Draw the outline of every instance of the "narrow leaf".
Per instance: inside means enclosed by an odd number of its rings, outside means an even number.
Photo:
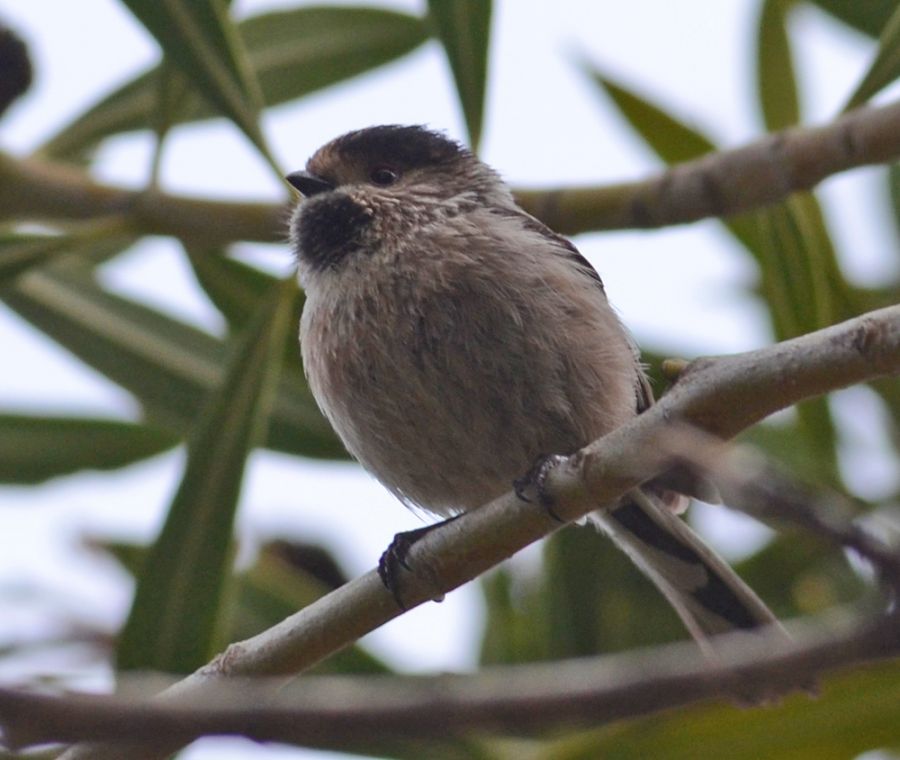
[[[885,25],[879,39],[879,44],[874,60],[850,98],[844,110],[849,110],[861,105],[870,99],[874,95],[900,77],[900,6],[897,6]]]
[[[97,261],[100,257],[105,258],[130,246],[134,239],[126,234],[126,223],[119,218],[87,224],[70,234],[62,235],[11,233],[0,233],[0,288],[33,267],[38,267],[63,254],[73,257],[82,256]]]
[[[230,361],[222,384],[208,400],[189,439],[186,469],[160,536],[143,565],[129,616],[120,637],[116,658],[120,669],[147,669],[165,672],[187,672],[197,667],[213,655],[220,629],[226,580],[230,577],[234,518],[238,503],[246,460],[261,432],[261,426],[268,414],[296,289],[290,282],[247,329]]]
[[[296,545],[279,541],[264,545],[253,565],[248,570],[234,577],[233,612],[227,640],[232,641],[243,640],[271,627],[323,596],[335,587],[324,583],[313,573],[291,561],[286,556],[298,550]],[[313,673],[390,673],[390,668],[363,648],[355,645],[333,655],[313,669]],[[90,547],[112,556],[131,576],[138,577],[142,573],[149,551],[148,547],[122,542],[92,542]],[[334,561],[325,549],[312,545],[304,545],[300,548],[311,555],[318,554],[325,561]]]
[[[593,66],[585,63],[581,69],[609,96],[629,123],[638,133],[650,148],[667,164],[679,163],[697,158],[716,149],[715,144],[696,129],[688,126],[659,107],[603,74]]]
[[[890,16],[897,8],[896,0],[812,0],[813,3],[851,27],[872,37],[878,37],[884,28]]]
[[[591,526],[581,530],[577,529],[557,532],[545,545],[545,572],[541,592],[541,615],[534,620],[544,633],[550,659],[577,657],[606,652],[619,651],[677,640],[684,637],[683,627],[674,611],[657,590],[634,566],[627,556],[610,543],[608,539]]]
[[[155,187],[158,183],[159,173],[162,161],[162,155],[167,136],[171,128],[175,124],[178,114],[184,107],[189,91],[188,82],[173,65],[169,64],[164,61],[156,71],[157,85],[157,106],[154,110],[155,117],[153,121],[153,126],[156,138],[156,144],[152,162],[150,184]]]
[[[157,454],[175,445],[179,438],[171,432],[145,425],[121,421],[67,417],[28,416],[20,414],[0,413],[0,483],[31,484],[86,469],[105,470],[118,468]]]
[[[783,340],[802,335],[832,324],[836,321],[838,312],[829,276],[828,251],[823,247],[815,214],[818,208],[805,203],[801,194],[758,215],[764,242],[760,248],[764,295],[771,312],[776,338]],[[807,444],[828,467],[824,468],[833,474],[833,485],[837,482],[836,433],[826,399],[820,398],[797,405]]]
[[[255,76],[247,63],[241,41],[223,4],[215,0],[121,0],[156,39],[169,62],[175,65],[205,99],[236,124],[265,156],[270,157],[257,121],[263,102]]]
[[[799,199],[803,196],[796,196],[762,213],[759,217],[767,244],[764,250],[767,260],[763,267],[763,287],[775,321],[776,336],[781,340],[799,336],[834,323],[836,316],[831,285],[821,259],[822,251],[812,210]]]
[[[226,319],[232,332],[241,329],[269,296],[278,282],[274,277],[227,255],[221,250],[187,250],[188,258],[199,284]],[[290,382],[299,387],[307,387],[300,358],[300,353],[296,331],[288,333],[284,349],[282,374],[285,382]],[[302,293],[298,293],[294,324],[299,324],[304,298]]]
[[[57,254],[70,250],[74,243],[68,236],[60,235],[40,235],[7,233],[0,235],[0,285],[15,278],[32,267],[39,266]]]
[[[223,342],[147,307],[112,294],[100,288],[90,274],[80,270],[56,268],[23,274],[12,287],[0,291],[0,297],[7,305],[77,357],[135,395],[141,403],[149,420],[182,436],[187,431],[207,395],[221,382],[225,350]],[[346,457],[343,448],[320,413],[299,371],[282,378],[266,445],[290,453],[324,457]]]
[[[272,276],[238,260],[228,257],[223,250],[194,248],[187,251],[188,259],[198,282],[215,305],[227,320],[232,330],[245,324],[258,309],[259,304],[268,296],[277,280]]]
[[[486,91],[492,5],[491,0],[429,0],[428,5],[430,21],[446,52],[464,114],[471,146],[477,150],[482,130]]]
[[[757,73],[758,93],[765,126],[770,131],[776,131],[798,124],[800,119],[798,89],[787,28],[788,14],[795,4],[795,0],[765,0],[761,12],[757,40]]]
[[[251,17],[239,23],[238,30],[246,46],[248,58],[261,87],[264,105],[270,107],[301,97],[382,65],[408,53],[428,39],[425,24],[414,16],[372,8],[305,7]],[[157,103],[158,68],[146,72],[106,97],[68,125],[42,148],[41,152],[51,156],[71,159],[83,154],[108,135],[150,127],[155,123],[154,111]],[[183,104],[173,116],[175,124],[214,117],[218,113],[194,91],[189,91]]]

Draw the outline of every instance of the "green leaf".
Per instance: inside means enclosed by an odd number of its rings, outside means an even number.
[[[816,216],[818,208],[803,200],[803,195],[797,194],[787,201],[759,214],[759,222],[765,240],[763,270],[763,290],[772,311],[776,335],[780,341],[797,336],[834,324],[838,316],[830,273],[836,265],[831,262],[829,252],[824,248],[819,227],[822,218]]]
[[[187,250],[188,258],[199,284],[226,319],[232,332],[239,330],[258,309],[260,305],[270,294],[277,281],[274,277],[227,255],[221,249],[201,250],[196,248]],[[299,387],[306,387],[296,332],[290,332],[285,343],[282,374],[285,380]],[[295,321],[298,325],[305,297],[302,293],[298,293]]]
[[[176,122],[178,113],[185,107],[186,100],[189,92],[188,82],[175,67],[164,60],[156,71],[157,85],[157,107],[154,111],[153,127],[156,137],[156,145],[152,161],[150,185],[154,187],[158,185],[159,174],[165,140],[171,128]]]
[[[326,550],[314,545],[300,545],[277,541],[263,546],[253,565],[248,570],[234,577],[233,608],[227,640],[232,641],[245,640],[271,627],[330,592],[336,586],[323,581],[307,567],[297,564],[294,555],[299,552],[312,557],[318,562],[335,563]],[[317,673],[390,673],[388,666],[357,644],[331,656],[310,671]],[[113,556],[126,571],[136,577],[141,574],[149,552],[148,547],[123,542],[92,542],[91,546]]]
[[[0,285],[15,278],[32,267],[39,266],[57,254],[70,250],[74,243],[68,236],[60,235],[42,235],[7,233],[0,235]]]
[[[492,0],[428,0],[429,19],[446,52],[464,114],[472,148],[477,150],[482,130],[486,88],[492,7]]]
[[[226,581],[231,573],[234,516],[237,508],[246,460],[258,438],[269,410],[279,370],[281,347],[288,328],[296,289],[290,281],[247,328],[229,362],[222,384],[207,401],[189,438],[186,468],[160,536],[143,564],[130,614],[120,635],[116,662],[121,669],[146,669],[167,672],[188,672],[207,661],[219,643]]]
[[[607,537],[590,526],[557,532],[546,544],[543,594],[546,617],[543,622],[550,659],[566,658],[631,649],[685,638],[684,628],[675,612],[655,587]]]
[[[832,278],[837,265],[833,261],[833,253],[825,244],[827,237],[817,204],[811,204],[803,194],[796,194],[787,201],[757,215],[764,243],[760,248],[764,297],[770,309],[776,336],[781,341],[834,324],[839,318]],[[825,465],[825,470],[833,473],[832,485],[837,482],[836,434],[826,399],[820,398],[799,404],[797,408],[807,443]]]
[[[715,144],[701,133],[672,116],[659,107],[603,74],[591,64],[582,64],[582,69],[612,100],[629,123],[653,151],[667,164],[679,163],[697,158],[716,149]]]
[[[886,23],[880,36],[878,48],[875,58],[859,84],[850,97],[844,110],[850,110],[863,104],[878,92],[900,77],[900,6],[898,6]]]
[[[372,8],[306,7],[256,16],[238,23],[238,31],[244,41],[250,63],[259,81],[265,106],[270,107],[301,97],[382,65],[406,54],[420,45],[428,38],[423,20],[409,15]],[[141,75],[108,96],[68,125],[42,148],[41,152],[51,156],[71,159],[84,153],[108,135],[153,126],[158,102],[158,68]],[[173,116],[176,124],[214,117],[218,113],[194,92],[189,91],[183,104]]]
[[[865,593],[873,591],[851,567],[845,554],[817,538],[797,531],[789,531],[779,534],[760,551],[736,564],[735,569],[740,575],[767,603],[779,619],[786,620],[801,616],[824,613],[842,604],[861,603]],[[793,441],[793,450],[798,449],[796,435]],[[784,440],[785,448],[790,448],[791,441]]]
[[[9,413],[0,413],[0,483],[31,484],[85,469],[107,470],[121,467],[157,454],[175,445],[179,438],[170,432],[145,425],[120,421],[84,418],[31,416]]]
[[[193,248],[187,250],[188,259],[198,282],[228,322],[231,329],[238,329],[247,322],[258,309],[259,305],[271,292],[273,287],[277,282],[276,278],[262,271],[230,257],[222,249],[207,249]]]
[[[90,274],[74,267],[57,267],[25,274],[11,287],[0,291],[0,297],[12,309],[66,349],[138,398],[151,422],[184,436],[208,394],[222,381],[225,343],[149,308],[102,290]],[[346,457],[345,451],[321,415],[299,371],[282,378],[267,439],[267,446],[286,452],[321,457]]]
[[[0,288],[4,286],[29,269],[40,266],[63,253],[97,259],[99,254],[105,258],[130,246],[134,238],[126,234],[126,226],[123,220],[117,218],[88,224],[70,234],[59,235],[12,233],[0,233]]]
[[[787,28],[788,13],[795,6],[795,0],[765,0],[760,17],[757,41],[757,69],[758,91],[765,126],[770,131],[776,131],[798,124],[800,120],[798,89]]]
[[[270,157],[258,123],[262,100],[254,74],[247,63],[240,38],[223,3],[215,0],[121,0],[157,40],[168,61],[175,65],[205,99],[236,124],[265,156]]]
[[[897,706],[900,702],[900,662],[884,662],[826,678],[817,697],[797,693],[786,698],[780,704],[754,709],[741,709],[724,704],[702,705],[653,715],[624,723],[620,722],[551,743],[535,757],[557,760],[591,760],[602,757],[618,760],[661,758],[668,760],[693,760],[699,757],[738,760],[845,760],[878,748],[896,746],[900,743],[900,723],[897,719]]]
[[[537,599],[533,585],[515,577],[510,569],[502,566],[480,578],[486,609],[486,614],[479,661],[481,665],[495,665],[536,661],[546,658],[545,638],[533,623],[532,613]]]
[[[568,658],[622,650],[684,638],[684,629],[673,609],[627,557],[594,528],[569,527],[553,535],[545,544],[543,574],[536,580],[516,577],[507,570],[490,574],[483,582],[487,607],[487,618],[481,654],[481,664],[518,663],[539,660]]]
[[[897,8],[896,0],[812,0],[813,3],[848,25],[872,37],[878,37],[884,28],[890,16]]]

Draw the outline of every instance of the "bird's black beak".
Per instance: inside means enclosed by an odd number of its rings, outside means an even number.
[[[285,177],[286,181],[299,191],[303,196],[310,197],[320,193],[326,192],[334,189],[335,185],[318,176],[303,170],[291,173]]]

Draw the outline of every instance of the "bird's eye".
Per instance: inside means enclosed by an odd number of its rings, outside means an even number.
[[[391,167],[387,166],[376,166],[371,171],[369,177],[374,184],[381,186],[388,186],[394,184],[399,178],[399,172]]]

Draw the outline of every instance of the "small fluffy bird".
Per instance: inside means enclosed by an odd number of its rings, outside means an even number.
[[[300,326],[302,357],[314,397],[351,454],[405,504],[448,517],[476,508],[509,490],[542,454],[570,454],[645,410],[654,401],[634,344],[608,302],[600,276],[571,243],[522,210],[498,174],[461,145],[424,127],[390,125],[352,131],[323,146],[288,181],[304,196],[291,220],[291,237],[306,298]],[[762,627],[776,620],[748,586],[649,488],[590,518],[620,546],[662,591],[698,642],[718,633]]]

